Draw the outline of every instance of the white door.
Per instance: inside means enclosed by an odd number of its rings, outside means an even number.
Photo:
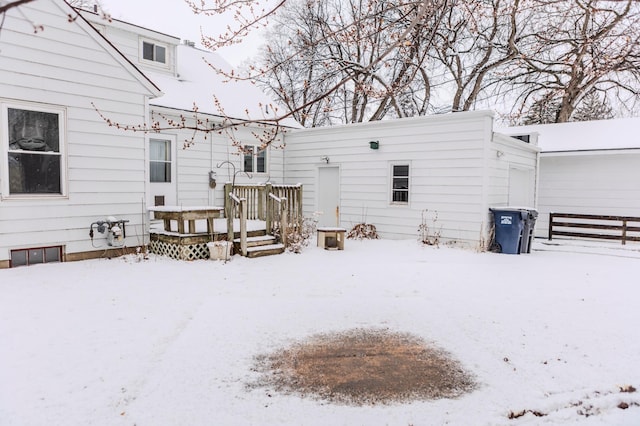
[[[535,178],[534,171],[530,169],[509,168],[509,196],[508,203],[510,206],[525,207],[533,208],[535,201]]]
[[[317,200],[318,198],[317,210],[319,214],[318,222],[318,226],[327,226],[332,227],[339,226],[340,222],[340,216],[339,171],[339,167],[319,167],[319,175],[317,189],[318,193]]]
[[[167,135],[159,135],[149,139],[149,157],[150,199],[149,201],[151,206],[165,205],[169,206],[177,204],[176,177],[177,177],[175,156],[176,156],[175,138]]]

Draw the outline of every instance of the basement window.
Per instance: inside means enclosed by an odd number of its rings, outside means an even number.
[[[11,250],[10,267],[27,266],[37,264],[46,263],[61,262],[62,258],[62,246],[54,246],[52,247],[45,247]]]

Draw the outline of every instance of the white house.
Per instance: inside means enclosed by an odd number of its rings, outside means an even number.
[[[148,134],[150,170],[147,205],[223,205],[222,184],[235,178],[237,182],[258,182],[268,180],[274,183],[282,183],[283,163],[282,138],[278,136],[273,144],[264,150],[255,135],[263,132],[265,127],[252,123],[228,131],[206,133],[171,127],[169,120],[193,125],[196,119],[213,126],[230,121],[239,122],[262,121],[275,116],[271,100],[250,81],[226,81],[214,68],[230,71],[232,67],[217,54],[194,47],[194,43],[156,31],[118,20],[105,21],[99,14],[83,11],[83,15],[89,20],[134,64],[164,92],[163,96],[149,101],[150,114],[145,124],[157,123],[162,130]],[[289,127],[300,127],[294,120],[287,120],[284,124]],[[240,152],[243,147],[247,155]]]
[[[550,212],[562,213],[604,215],[640,217],[640,118],[624,118],[618,119],[525,126],[508,128],[504,132],[513,135],[530,135],[537,140],[541,149],[538,205],[539,217],[536,226],[536,237],[547,237]]]
[[[93,108],[93,101],[112,119],[123,122],[144,122],[148,114],[149,99],[159,96],[162,92],[89,24],[62,0],[37,0],[9,10],[5,15],[0,34],[0,175],[0,267],[49,261],[72,260],[101,255],[112,247],[141,245],[147,237],[145,230],[144,203],[147,192],[145,173],[145,137],[142,133],[124,132],[108,127]],[[115,228],[105,222],[108,217],[120,221]],[[114,238],[110,247],[106,235]],[[89,236],[91,228],[94,233],[93,242]]]
[[[285,123],[291,128],[264,150],[256,135],[272,128],[254,123],[276,114],[269,100],[250,83],[224,83],[209,66],[228,67],[218,56],[166,34],[85,12],[80,16],[62,0],[38,0],[8,11],[0,36],[0,92],[2,165],[0,169],[0,267],[95,257],[121,247],[135,247],[149,242],[148,207],[158,205],[222,206],[224,181],[240,182],[303,183],[305,215],[321,212],[320,224],[348,227],[363,222],[374,224],[383,238],[416,238],[419,224],[424,223],[445,240],[482,248],[488,243],[491,225],[489,207],[536,204],[538,147],[494,132],[492,112],[472,112],[303,130],[293,122]],[[198,121],[214,128],[229,120],[245,124],[233,130],[202,133],[187,128]],[[147,129],[156,122],[158,132],[124,131],[108,123]],[[41,24],[45,30],[34,33],[33,21]],[[172,127],[171,122],[186,123],[186,128]]]
[[[319,211],[320,225],[350,227],[359,223],[374,224],[382,238],[417,238],[419,226],[424,222],[434,232],[440,233],[441,240],[474,247],[486,247],[491,231],[490,208],[511,205],[535,207],[538,149],[535,145],[493,132],[493,112],[478,111],[292,131],[286,135],[285,179],[304,184],[304,209],[307,215]]]

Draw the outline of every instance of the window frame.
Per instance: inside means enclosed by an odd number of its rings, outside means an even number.
[[[165,43],[159,42],[155,40],[141,37],[139,41],[139,58],[140,62],[146,64],[164,68],[169,68],[169,46]],[[144,57],[144,45],[149,43],[153,48],[153,59],[148,59]],[[164,62],[159,61],[155,59],[157,55],[156,49],[157,47],[164,48]]]
[[[403,162],[401,161],[390,163],[389,168],[389,204],[396,206],[409,206],[411,201],[411,173],[412,167],[411,162],[407,161]],[[406,190],[402,189],[402,190],[394,188],[395,179],[407,179],[407,186]],[[399,166],[405,166],[408,168],[406,176],[402,175],[396,176],[394,169]],[[406,192],[407,201],[394,201],[394,194],[397,192]]]
[[[262,174],[268,173],[268,147],[261,149],[261,145],[245,144],[243,147],[241,154],[242,156],[242,170],[247,173]],[[259,160],[262,156],[263,162],[263,171],[257,171],[259,163]],[[251,156],[251,170],[247,170],[246,166],[249,155]]]
[[[0,167],[0,199],[49,199],[53,198],[58,199],[68,197],[67,178],[68,168],[67,155],[67,146],[68,142],[67,127],[67,111],[65,107],[40,103],[25,102],[0,99],[0,147],[2,151],[0,158],[2,164]],[[41,155],[49,155],[59,157],[59,164],[60,192],[56,193],[43,192],[23,193],[11,193],[10,188],[10,182],[9,157],[10,151],[16,153],[29,153],[29,151],[10,149],[9,109],[13,109],[52,114],[56,114],[58,117],[57,123],[58,129],[58,151],[32,151]]]
[[[21,267],[26,267],[37,264],[54,263],[60,263],[64,261],[64,250],[63,246],[45,246],[41,247],[36,247],[21,249],[10,249],[10,268]],[[14,255],[19,253],[24,253],[25,257],[25,263],[16,265],[14,259]],[[42,261],[36,261],[30,262],[30,259],[35,252],[41,253],[42,257]],[[52,250],[56,250],[56,258],[49,260],[46,253]]]
[[[149,183],[157,183],[161,184],[166,183],[173,183],[174,160],[173,157],[173,140],[170,138],[155,138],[149,137]],[[168,154],[169,160],[156,160],[152,159],[152,151],[151,146],[154,141],[158,141],[165,142],[166,149],[165,150],[165,154]],[[169,166],[168,175],[165,167],[165,180],[153,180],[152,164],[157,164],[162,163]]]

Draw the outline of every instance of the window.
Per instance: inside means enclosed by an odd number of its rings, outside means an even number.
[[[150,182],[154,182],[167,183],[171,182],[171,176],[172,172],[171,167],[171,140],[150,139]]]
[[[23,266],[27,266],[35,264],[43,263],[60,262],[62,258],[62,246],[56,246],[54,247],[47,247],[15,250],[11,250],[11,258],[10,263],[11,267]]]
[[[266,149],[256,146],[246,145],[243,150],[244,156],[243,161],[244,172],[266,173]]]
[[[156,62],[163,64],[166,64],[166,47],[161,45],[146,41],[142,41],[142,56],[144,60]]]
[[[520,140],[527,143],[530,143],[531,135],[527,134],[528,135],[514,135],[510,137],[512,137]]]
[[[408,203],[409,199],[409,167],[408,163],[403,165],[392,165],[392,203]]]
[[[64,165],[63,146],[63,130],[64,122],[62,110],[49,110],[8,106],[3,105],[3,120],[6,124],[6,132],[3,136],[7,141],[6,169],[8,173],[4,176],[5,182],[3,191],[11,195],[56,194],[63,195],[63,169]]]

